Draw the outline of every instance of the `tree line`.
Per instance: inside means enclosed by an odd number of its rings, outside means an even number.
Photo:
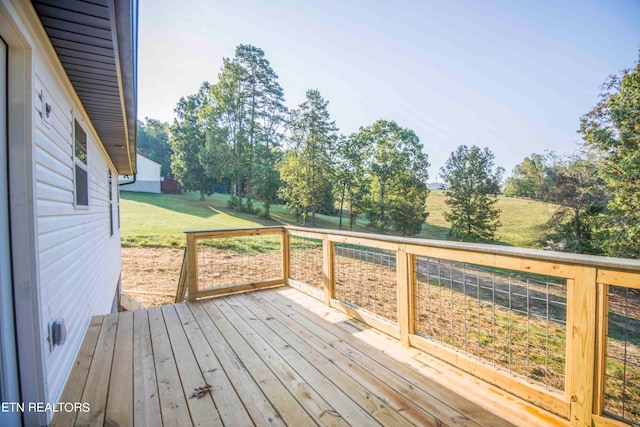
[[[592,110],[581,117],[579,132],[583,140],[578,152],[570,156],[562,157],[552,152],[530,155],[514,168],[512,176],[505,181],[504,195],[536,199],[554,203],[559,206],[548,224],[550,231],[541,245],[551,249],[580,253],[633,258],[640,258],[640,59],[634,68],[609,77],[603,85],[600,98]]]
[[[315,88],[306,92],[304,102],[290,111],[284,104],[284,92],[263,51],[251,45],[238,45],[233,58],[224,58],[216,83],[203,82],[197,93],[181,98],[175,109],[176,117],[171,126],[148,118],[138,126],[139,152],[162,164],[162,174],[174,174],[186,191],[199,191],[201,199],[212,193],[215,183],[230,192],[229,208],[269,218],[271,205],[283,202],[300,223],[315,225],[316,214],[340,214],[339,227],[352,229],[358,217],[365,216],[371,226],[380,232],[392,231],[404,235],[418,235],[427,216],[426,207],[429,158],[415,132],[389,120],[380,120],[349,135],[342,135],[328,112],[328,102]],[[598,104],[581,118],[580,132],[584,139],[582,150],[571,157],[561,157],[552,152],[530,155],[515,167],[510,177],[503,183],[504,169],[494,165],[495,155],[487,148],[463,145],[453,151],[439,173],[446,185],[447,220],[451,225],[448,238],[467,241],[491,241],[500,225],[500,211],[496,206],[498,194],[553,202],[559,207],[549,222],[547,235],[539,245],[556,250],[630,257],[640,257],[639,187],[638,136],[638,81],[640,73],[638,66],[608,80]],[[256,209],[254,201],[260,201],[262,208]]]
[[[347,224],[351,230],[359,215],[364,214],[376,229],[382,232],[392,230],[405,235],[416,235],[424,222],[429,161],[416,134],[392,121],[380,120],[349,136],[341,135],[328,110],[328,103],[316,89],[306,91],[304,102],[290,112],[284,105],[284,94],[277,77],[261,49],[248,45],[238,45],[233,58],[225,58],[216,84],[204,82],[197,93],[180,99],[175,110],[176,118],[172,126],[165,126],[168,136],[164,145],[172,150],[168,165],[185,190],[199,191],[201,199],[212,192],[214,183],[225,185],[230,192],[229,208],[269,218],[271,205],[281,202],[303,223],[315,225],[316,213],[333,214],[338,210],[342,227],[342,211],[348,210]],[[148,119],[139,126],[143,135],[149,127],[153,133],[160,123]],[[262,208],[256,209],[254,201],[260,201]],[[139,149],[145,151],[143,137]]]

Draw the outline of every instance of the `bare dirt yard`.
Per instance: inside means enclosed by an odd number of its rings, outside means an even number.
[[[128,293],[145,307],[150,307],[173,303],[175,299],[179,275],[185,249],[126,247],[122,247],[122,289]]]

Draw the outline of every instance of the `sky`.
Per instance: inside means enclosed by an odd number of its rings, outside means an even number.
[[[147,117],[173,123],[175,106],[181,97],[195,93],[204,81],[216,84],[223,59],[233,57],[237,44],[250,44],[263,49],[284,90],[287,108],[293,109],[303,102],[307,89],[317,89],[329,103],[329,113],[345,136],[380,119],[392,120],[418,134],[431,163],[430,181],[441,181],[437,172],[459,145],[487,147],[495,154],[495,165],[505,168],[507,176],[526,156],[551,150],[563,155],[576,151],[581,140],[578,131],[580,117],[596,105],[601,86],[608,76],[635,66],[640,54],[640,0],[403,0],[387,1],[365,0],[278,1],[220,0],[186,0],[178,4],[173,0],[139,0],[138,81],[138,119]]]

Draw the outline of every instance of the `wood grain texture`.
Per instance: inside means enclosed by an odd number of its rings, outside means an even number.
[[[433,381],[427,374],[444,369],[418,361],[424,354],[414,348],[406,348],[398,341],[292,288],[284,287],[105,316],[93,319],[77,365],[64,395],[91,402],[91,411],[74,420],[81,425],[152,425],[156,426],[223,425],[245,426],[354,425],[495,426],[528,425],[562,425],[551,415],[528,406],[518,412],[519,401],[514,400],[509,412],[502,407],[481,406],[466,398],[470,386],[455,376],[448,377],[448,384],[456,388],[455,392],[441,382]],[[194,389],[207,384],[212,386],[201,398],[188,398]],[[52,425],[72,425],[74,421],[57,414]],[[511,397],[501,400],[506,406]]]

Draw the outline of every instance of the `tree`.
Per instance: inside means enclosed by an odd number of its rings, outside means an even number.
[[[364,209],[365,201],[368,196],[371,183],[370,175],[367,173],[365,161],[368,155],[368,148],[365,141],[356,134],[347,137],[342,136],[338,141],[337,148],[334,152],[334,178],[336,195],[340,201],[339,216],[339,229],[343,228],[343,211],[345,202],[349,204],[349,229],[352,230],[358,215]]]
[[[160,164],[161,166],[161,175],[165,176],[171,172],[171,161],[172,149],[168,142],[169,136],[169,125],[158,120],[152,119],[146,117],[143,123],[140,119],[137,123],[137,142],[138,152],[142,155]]]
[[[419,234],[426,219],[428,214],[425,210],[426,201],[429,191],[426,181],[407,171],[405,171],[402,175],[397,177],[399,185],[395,188],[400,191],[393,191],[389,193],[388,200],[388,216],[392,229],[400,233],[404,236],[410,236]]]
[[[175,110],[177,116],[170,128],[170,136],[169,143],[173,151],[171,158],[171,170],[185,190],[200,191],[200,200],[204,200],[205,194],[211,194],[213,181],[207,172],[203,164],[203,157],[205,150],[207,137],[199,117],[200,109],[206,101],[210,86],[204,82],[198,93],[180,99]]]
[[[210,156],[225,154],[226,164],[222,165],[224,169],[218,169],[218,173],[228,178],[231,184],[232,205],[236,203],[236,198],[239,199],[239,208],[242,209],[242,199],[244,192],[244,185],[246,177],[246,130],[244,125],[246,114],[243,94],[243,84],[242,71],[236,62],[224,57],[222,69],[219,75],[219,80],[217,84],[211,86],[208,101],[203,107],[201,115],[205,120],[211,136],[209,150]],[[225,139],[217,138],[218,135],[222,135]],[[209,174],[213,175],[215,171],[211,170]]]
[[[280,199],[278,195],[278,191],[281,185],[280,174],[276,167],[280,157],[280,153],[268,146],[260,145],[256,152],[258,160],[256,164],[254,174],[252,180],[252,187],[256,199],[262,202],[263,208],[257,216],[266,219],[270,219],[270,209],[271,205],[278,203]]]
[[[277,150],[280,138],[279,129],[283,123],[286,111],[282,89],[277,81],[278,77],[271,67],[262,50],[253,46],[240,44],[236,49],[234,59],[224,58],[218,82],[211,90],[211,102],[206,111],[210,121],[220,127],[224,128],[229,148],[229,174],[233,184],[233,197],[239,199],[238,207],[242,210],[242,197],[247,196],[247,210],[253,210],[251,200],[255,196],[264,203],[265,210],[262,216],[269,217],[269,206],[277,200],[278,178],[273,172],[277,158]]]
[[[306,176],[304,172],[304,164],[303,157],[298,153],[292,150],[288,150],[284,155],[279,167],[279,172],[282,179],[282,185],[279,189],[279,196],[285,201],[285,205],[294,216],[298,222],[302,216],[306,225],[307,214],[310,204]]]
[[[200,121],[200,126],[205,135],[205,145],[202,150],[199,157],[200,162],[206,174],[212,181],[212,182],[230,184],[230,180],[232,153],[230,148],[227,144],[228,136],[228,129],[217,125],[216,121],[210,121],[211,117],[203,114],[201,108]],[[210,120],[201,120],[205,116]]]
[[[555,155],[551,152],[544,155],[534,153],[527,157],[519,164],[514,167],[511,177],[506,180],[505,185],[504,194],[510,196],[527,198],[541,200],[546,200],[548,196],[552,179],[553,178],[551,174],[552,166],[551,162],[555,159]]]
[[[557,204],[558,208],[547,224],[554,230],[546,238],[546,243],[550,245],[552,249],[575,253],[602,254],[601,242],[596,236],[601,221],[601,215],[607,203],[608,195],[605,183],[600,177],[593,161],[581,158],[575,158],[556,164],[553,182],[549,196],[549,200]]]
[[[361,128],[354,138],[367,153],[366,164],[367,172],[371,177],[371,188],[367,198],[368,216],[370,221],[379,231],[384,232],[388,227],[406,235],[418,234],[425,219],[425,205],[429,190],[427,186],[429,164],[427,155],[422,152],[423,148],[414,132],[410,129],[402,128],[393,121],[379,120],[369,127]]]
[[[494,154],[486,148],[482,149],[474,145],[470,148],[462,144],[451,154],[444,167],[440,168],[440,174],[447,184],[446,202],[450,210],[444,214],[445,219],[451,223],[449,237],[456,240],[471,241],[493,240],[497,229],[500,224],[499,218],[500,210],[495,207],[500,190],[500,182],[503,172],[502,168],[494,168]]]
[[[634,69],[625,71],[619,76],[610,76],[603,86],[604,91],[595,107],[588,113],[582,117],[579,131],[582,135],[587,147],[597,152],[604,163],[602,175],[611,192],[612,196],[607,205],[609,212],[605,226],[606,230],[605,248],[608,255],[635,258],[640,258],[640,181],[640,89],[640,57]]]
[[[290,148],[285,157],[280,169],[283,185],[280,190],[280,196],[285,200],[287,205],[297,216],[301,215],[306,225],[308,214],[311,213],[312,225],[315,225],[315,213],[333,211],[333,202],[331,182],[332,166],[332,160],[331,153],[337,139],[337,128],[331,119],[327,107],[329,102],[323,99],[318,90],[307,90],[306,99],[296,110],[292,111],[288,124],[290,135]]]

